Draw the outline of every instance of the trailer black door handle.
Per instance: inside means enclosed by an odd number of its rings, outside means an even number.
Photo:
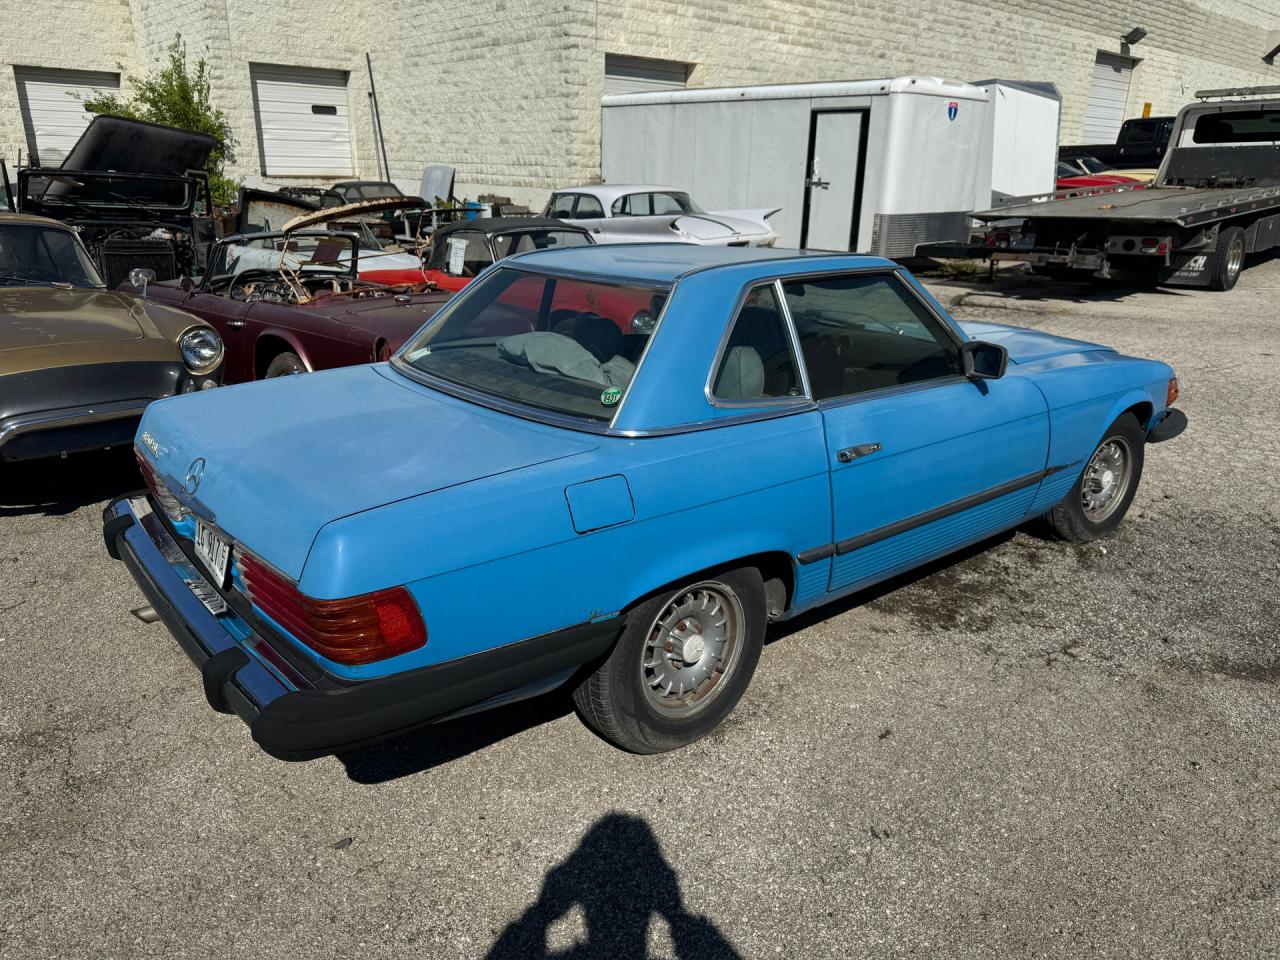
[[[838,450],[836,456],[837,460],[841,463],[849,463],[858,458],[878,452],[881,448],[881,444],[877,442],[863,444]]]

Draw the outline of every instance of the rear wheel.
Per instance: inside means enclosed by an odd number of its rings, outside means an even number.
[[[306,373],[307,369],[299,357],[291,352],[283,352],[272,359],[263,377],[267,379],[278,377]]]
[[[1132,501],[1142,474],[1145,437],[1140,424],[1134,414],[1126,413],[1113,423],[1091,455],[1084,469],[1066,497],[1045,516],[1049,525],[1061,539],[1076,542],[1088,542],[1108,534],[1121,522]]]
[[[1216,250],[1212,256],[1210,267],[1210,288],[1217,291],[1227,291],[1235,286],[1243,269],[1245,254],[1245,233],[1241,227],[1228,227],[1220,231]]]
[[[748,686],[763,647],[767,616],[763,580],[755,568],[742,568],[691,581],[646,600],[628,611],[620,638],[606,660],[576,688],[573,695],[580,717],[601,736],[623,749],[638,753],[656,753],[680,748],[710,733],[728,716]]]

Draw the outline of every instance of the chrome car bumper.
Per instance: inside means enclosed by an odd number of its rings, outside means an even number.
[[[72,453],[131,442],[136,424],[151,399],[138,399],[19,414],[0,419],[0,456],[7,460],[24,460],[65,453]]]
[[[116,499],[105,508],[103,534],[108,554],[124,562],[153,608],[201,672],[205,697],[215,710],[235,713],[249,725],[254,740],[268,753],[282,760],[302,760],[351,750],[457,715],[536,695],[564,683],[577,668],[606,653],[621,628],[620,618],[590,622],[453,660],[375,679],[354,682],[333,676],[298,654],[292,641],[269,629],[237,593],[218,591],[228,603],[228,611],[215,616],[187,585],[190,580],[212,591],[184,547],[142,493]]]

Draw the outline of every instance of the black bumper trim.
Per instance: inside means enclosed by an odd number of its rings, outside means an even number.
[[[135,523],[133,515],[116,516],[105,520],[103,528],[103,536],[107,553],[114,560],[120,560],[121,558],[117,541],[120,535]]]
[[[1167,441],[1175,438],[1185,431],[1188,424],[1188,420],[1184,412],[1177,408],[1169,408],[1164,419],[1147,434],[1147,443],[1158,443]]]
[[[424,727],[438,718],[573,668],[588,664],[609,650],[621,629],[621,618],[588,623],[406,673],[365,681],[339,689],[290,692],[267,705],[250,724],[253,739],[268,753],[281,760],[304,760],[328,754],[345,752]]]

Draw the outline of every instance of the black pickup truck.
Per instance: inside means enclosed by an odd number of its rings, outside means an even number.
[[[987,226],[972,245],[922,244],[916,250],[921,257],[979,257],[999,261],[1023,261],[1050,271],[1084,271],[1107,278],[1114,267],[1139,272],[1159,284],[1229,290],[1236,284],[1248,254],[1263,251],[1280,244],[1280,87],[1200,91],[1197,102],[1184,107],[1175,118],[1168,149],[1155,180],[1148,186],[1101,187],[1071,194],[1027,198],[972,215]]]
[[[1170,115],[1157,117],[1133,118],[1124,121],[1114,143],[1060,146],[1058,154],[1060,160],[1090,157],[1099,161],[1114,169],[1154,168],[1159,166],[1167,149],[1175,117]]]

